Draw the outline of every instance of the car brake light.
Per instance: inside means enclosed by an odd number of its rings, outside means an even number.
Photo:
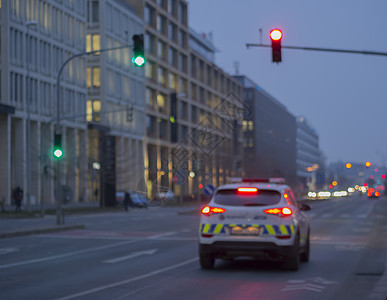
[[[284,208],[273,208],[264,210],[264,211],[266,214],[270,214],[282,216],[289,216],[293,214],[293,212],[290,208],[286,207],[282,207]]]
[[[225,209],[217,207],[211,207],[207,206],[205,207],[201,210],[202,214],[207,215],[209,215],[211,213],[222,213],[226,211]]]
[[[241,187],[236,190],[240,193],[257,193],[258,191],[258,189],[254,187]]]

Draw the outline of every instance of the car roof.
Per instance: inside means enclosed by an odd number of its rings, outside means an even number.
[[[282,192],[287,189],[290,189],[290,187],[286,185],[282,184],[272,183],[267,183],[247,182],[240,182],[238,183],[232,183],[223,185],[217,188],[217,190],[237,189],[240,187],[255,187],[259,189],[271,190],[275,190],[281,192]]]

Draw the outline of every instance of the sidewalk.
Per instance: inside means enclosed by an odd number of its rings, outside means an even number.
[[[22,213],[18,214],[15,211],[15,206],[5,206],[5,212],[0,213],[0,239],[24,236],[28,235],[54,232],[67,230],[82,229],[86,227],[82,224],[76,224],[71,221],[71,218],[66,218],[66,214],[76,211],[80,213],[90,211],[98,211],[99,203],[70,203],[62,206],[65,213],[65,224],[61,225],[57,225],[56,214],[56,204],[51,204],[45,205],[44,209],[45,215],[41,215],[41,206],[31,206],[29,213],[26,207],[22,207]]]
[[[67,218],[67,215],[92,213],[119,212],[124,209],[121,207],[114,207],[100,208],[98,203],[70,203],[63,206],[65,218],[65,224],[61,225],[57,225],[56,214],[56,205],[54,204],[46,205],[44,209],[46,213],[42,218],[41,213],[40,206],[32,206],[29,214],[24,206],[22,214],[16,214],[14,205],[5,207],[5,212],[0,212],[0,239],[24,236],[29,235],[55,232],[59,231],[79,229],[84,229],[86,225],[75,223],[71,218]],[[190,214],[198,212],[197,204],[191,204],[193,205],[171,206],[167,206],[164,208],[173,210],[178,214]],[[134,208],[134,210],[138,209],[141,210],[141,208]],[[153,207],[152,209],[157,210]]]

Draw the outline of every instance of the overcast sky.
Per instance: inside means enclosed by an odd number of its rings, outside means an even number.
[[[387,164],[387,56],[374,56],[354,54],[343,54],[298,50],[282,49],[282,63],[272,63],[270,48],[255,47],[247,49],[245,43],[260,43],[259,29],[262,29],[262,42],[270,45],[269,33],[272,28],[280,28],[283,32],[282,45],[293,46],[330,48],[387,52],[387,0],[291,0],[188,0],[189,26],[196,31],[206,33],[212,32],[214,45],[219,51],[216,55],[216,64],[228,73],[235,75],[234,61],[239,62],[239,75],[246,75],[279,101],[295,116],[303,115],[319,135],[320,147],[330,163],[336,161],[363,162],[368,161]]]

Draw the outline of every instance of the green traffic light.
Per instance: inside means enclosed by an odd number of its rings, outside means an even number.
[[[53,154],[54,154],[54,158],[57,159],[61,159],[63,156],[63,150],[60,148],[55,148]]]
[[[137,57],[133,57],[132,61],[135,65],[140,66],[144,65],[145,61],[144,57],[140,56],[135,56]]]

